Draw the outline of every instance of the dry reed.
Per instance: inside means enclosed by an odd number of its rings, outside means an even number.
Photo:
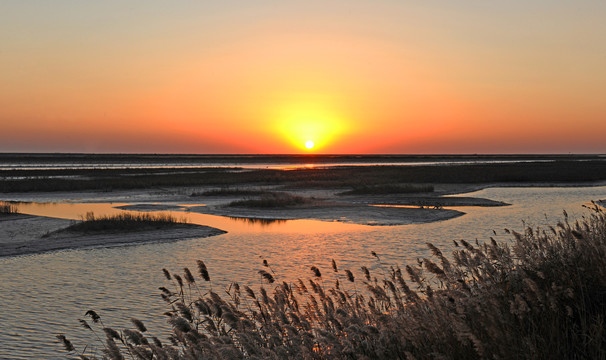
[[[345,281],[333,287],[324,287],[319,268],[312,267],[313,278],[304,281],[300,279],[291,284],[279,281],[279,276],[262,270],[258,273],[271,285],[256,290],[246,287],[244,295],[234,283],[223,297],[209,290],[202,295],[184,294],[182,281],[173,291],[161,288],[169,309],[168,320],[173,327],[168,344],[163,345],[156,339],[143,335],[143,323],[135,323],[136,328],[109,335],[103,344],[105,356],[114,359],[129,357],[137,359],[455,359],[606,359],[606,337],[603,329],[606,315],[606,214],[595,204],[589,216],[573,223],[566,217],[555,226],[544,229],[527,228],[521,233],[511,231],[511,242],[499,243],[492,239],[486,243],[455,242],[457,249],[448,258],[433,244],[427,244],[433,256],[404,267],[389,267],[379,279],[365,266],[357,278],[349,268],[339,272],[336,262],[331,262],[334,277]],[[73,355],[76,351],[67,345],[65,337],[59,337],[62,343]]]

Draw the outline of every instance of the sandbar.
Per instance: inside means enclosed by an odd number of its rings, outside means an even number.
[[[353,205],[335,205],[322,207],[282,208],[261,209],[218,206],[199,206],[189,207],[189,211],[207,214],[241,218],[282,220],[295,219],[308,219],[326,221],[335,221],[365,225],[378,226],[386,226],[407,225],[445,220],[464,215],[464,213],[456,210],[448,209],[427,209],[415,208],[381,207],[363,205],[359,206]]]
[[[119,232],[88,233],[64,232],[60,230],[72,224],[75,220],[68,220],[37,216],[18,214],[0,216],[0,257],[33,254],[62,250],[98,247],[108,247],[124,245],[175,241],[213,236],[226,233],[225,231],[207,226],[191,224],[176,224],[167,228],[137,231]]]

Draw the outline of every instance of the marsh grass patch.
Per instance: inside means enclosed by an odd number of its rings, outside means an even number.
[[[167,228],[182,224],[187,224],[186,218],[178,218],[172,215],[163,213],[154,214],[146,213],[124,213],[115,215],[97,216],[92,212],[88,212],[82,219],[83,221],[71,225],[59,231],[64,232],[81,232],[85,233],[94,232],[119,231],[137,231],[146,230]]]
[[[288,193],[278,192],[261,195],[259,198],[253,199],[238,200],[230,202],[227,206],[232,207],[262,208],[279,208],[298,207],[316,205],[321,204],[318,199],[311,197],[305,197]]]

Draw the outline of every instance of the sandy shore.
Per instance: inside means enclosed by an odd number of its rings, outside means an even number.
[[[205,226],[190,224],[178,224],[173,227],[164,229],[114,233],[110,232],[100,234],[96,233],[92,234],[57,231],[66,227],[75,221],[28,215],[17,214],[0,216],[0,257],[40,253],[59,250],[98,247],[108,247],[129,244],[136,244],[173,241],[213,236],[226,233],[222,230]]]
[[[6,215],[2,214],[0,217],[0,256],[3,248],[9,244],[21,244],[26,247],[29,242],[35,241],[45,235],[68,226],[75,221],[70,220],[38,216],[19,214],[14,214]]]
[[[511,205],[503,202],[483,198],[469,197],[431,196],[414,196],[382,195],[380,196],[351,196],[343,197],[345,201],[357,204],[378,205],[390,205],[401,206],[399,205],[426,207],[454,207],[475,206],[490,207]]]
[[[332,206],[313,208],[258,209],[216,206],[198,206],[189,208],[189,211],[215,215],[243,218],[284,220],[293,219],[308,219],[326,221],[335,221],[365,225],[380,226],[406,225],[446,220],[465,214],[459,211],[446,209],[431,209],[364,206]]]
[[[46,192],[0,193],[0,201],[43,202],[76,202],[80,203],[103,202],[130,203],[158,203],[199,204],[216,205],[233,200],[241,199],[243,196],[190,196],[193,194],[218,189],[218,186],[200,186],[198,187],[178,187],[147,189],[117,190],[111,191],[68,191]],[[277,185],[267,185],[261,186],[246,184],[233,185],[234,188],[264,191],[284,191],[303,196],[330,199],[347,202],[349,198],[353,199],[360,198],[360,196],[341,196],[335,195],[345,189],[294,189]],[[431,196],[453,195],[476,191],[489,187],[498,186],[498,184],[437,184],[435,192]],[[395,195],[398,198],[415,198],[418,194]],[[395,196],[393,195],[386,195],[387,198]],[[370,194],[362,197],[372,197]]]
[[[410,208],[343,204],[333,204],[326,206],[278,208],[265,209],[237,207],[228,207],[224,205],[214,206],[181,206],[185,211],[239,218],[278,220],[286,220],[307,219],[325,221],[335,221],[375,226],[380,225],[384,226],[405,225],[446,220],[463,215],[463,212],[449,209],[435,209],[414,207]],[[134,204],[115,207],[126,210],[151,211],[159,211],[172,210],[174,206],[158,204]]]

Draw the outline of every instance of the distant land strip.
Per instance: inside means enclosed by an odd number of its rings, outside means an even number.
[[[595,157],[591,158],[570,157],[546,162],[544,157],[535,161],[508,163],[483,163],[441,165],[395,166],[389,165],[332,167],[326,168],[304,168],[293,170],[260,169],[235,171],[228,169],[208,168],[114,169],[91,169],[7,170],[0,172],[0,193],[90,190],[141,189],[159,187],[196,186],[235,186],[244,184],[293,186],[300,188],[328,188],[332,189],[347,188],[364,185],[402,183],[423,184],[450,183],[454,184],[509,183],[581,183],[606,181],[606,159]]]

